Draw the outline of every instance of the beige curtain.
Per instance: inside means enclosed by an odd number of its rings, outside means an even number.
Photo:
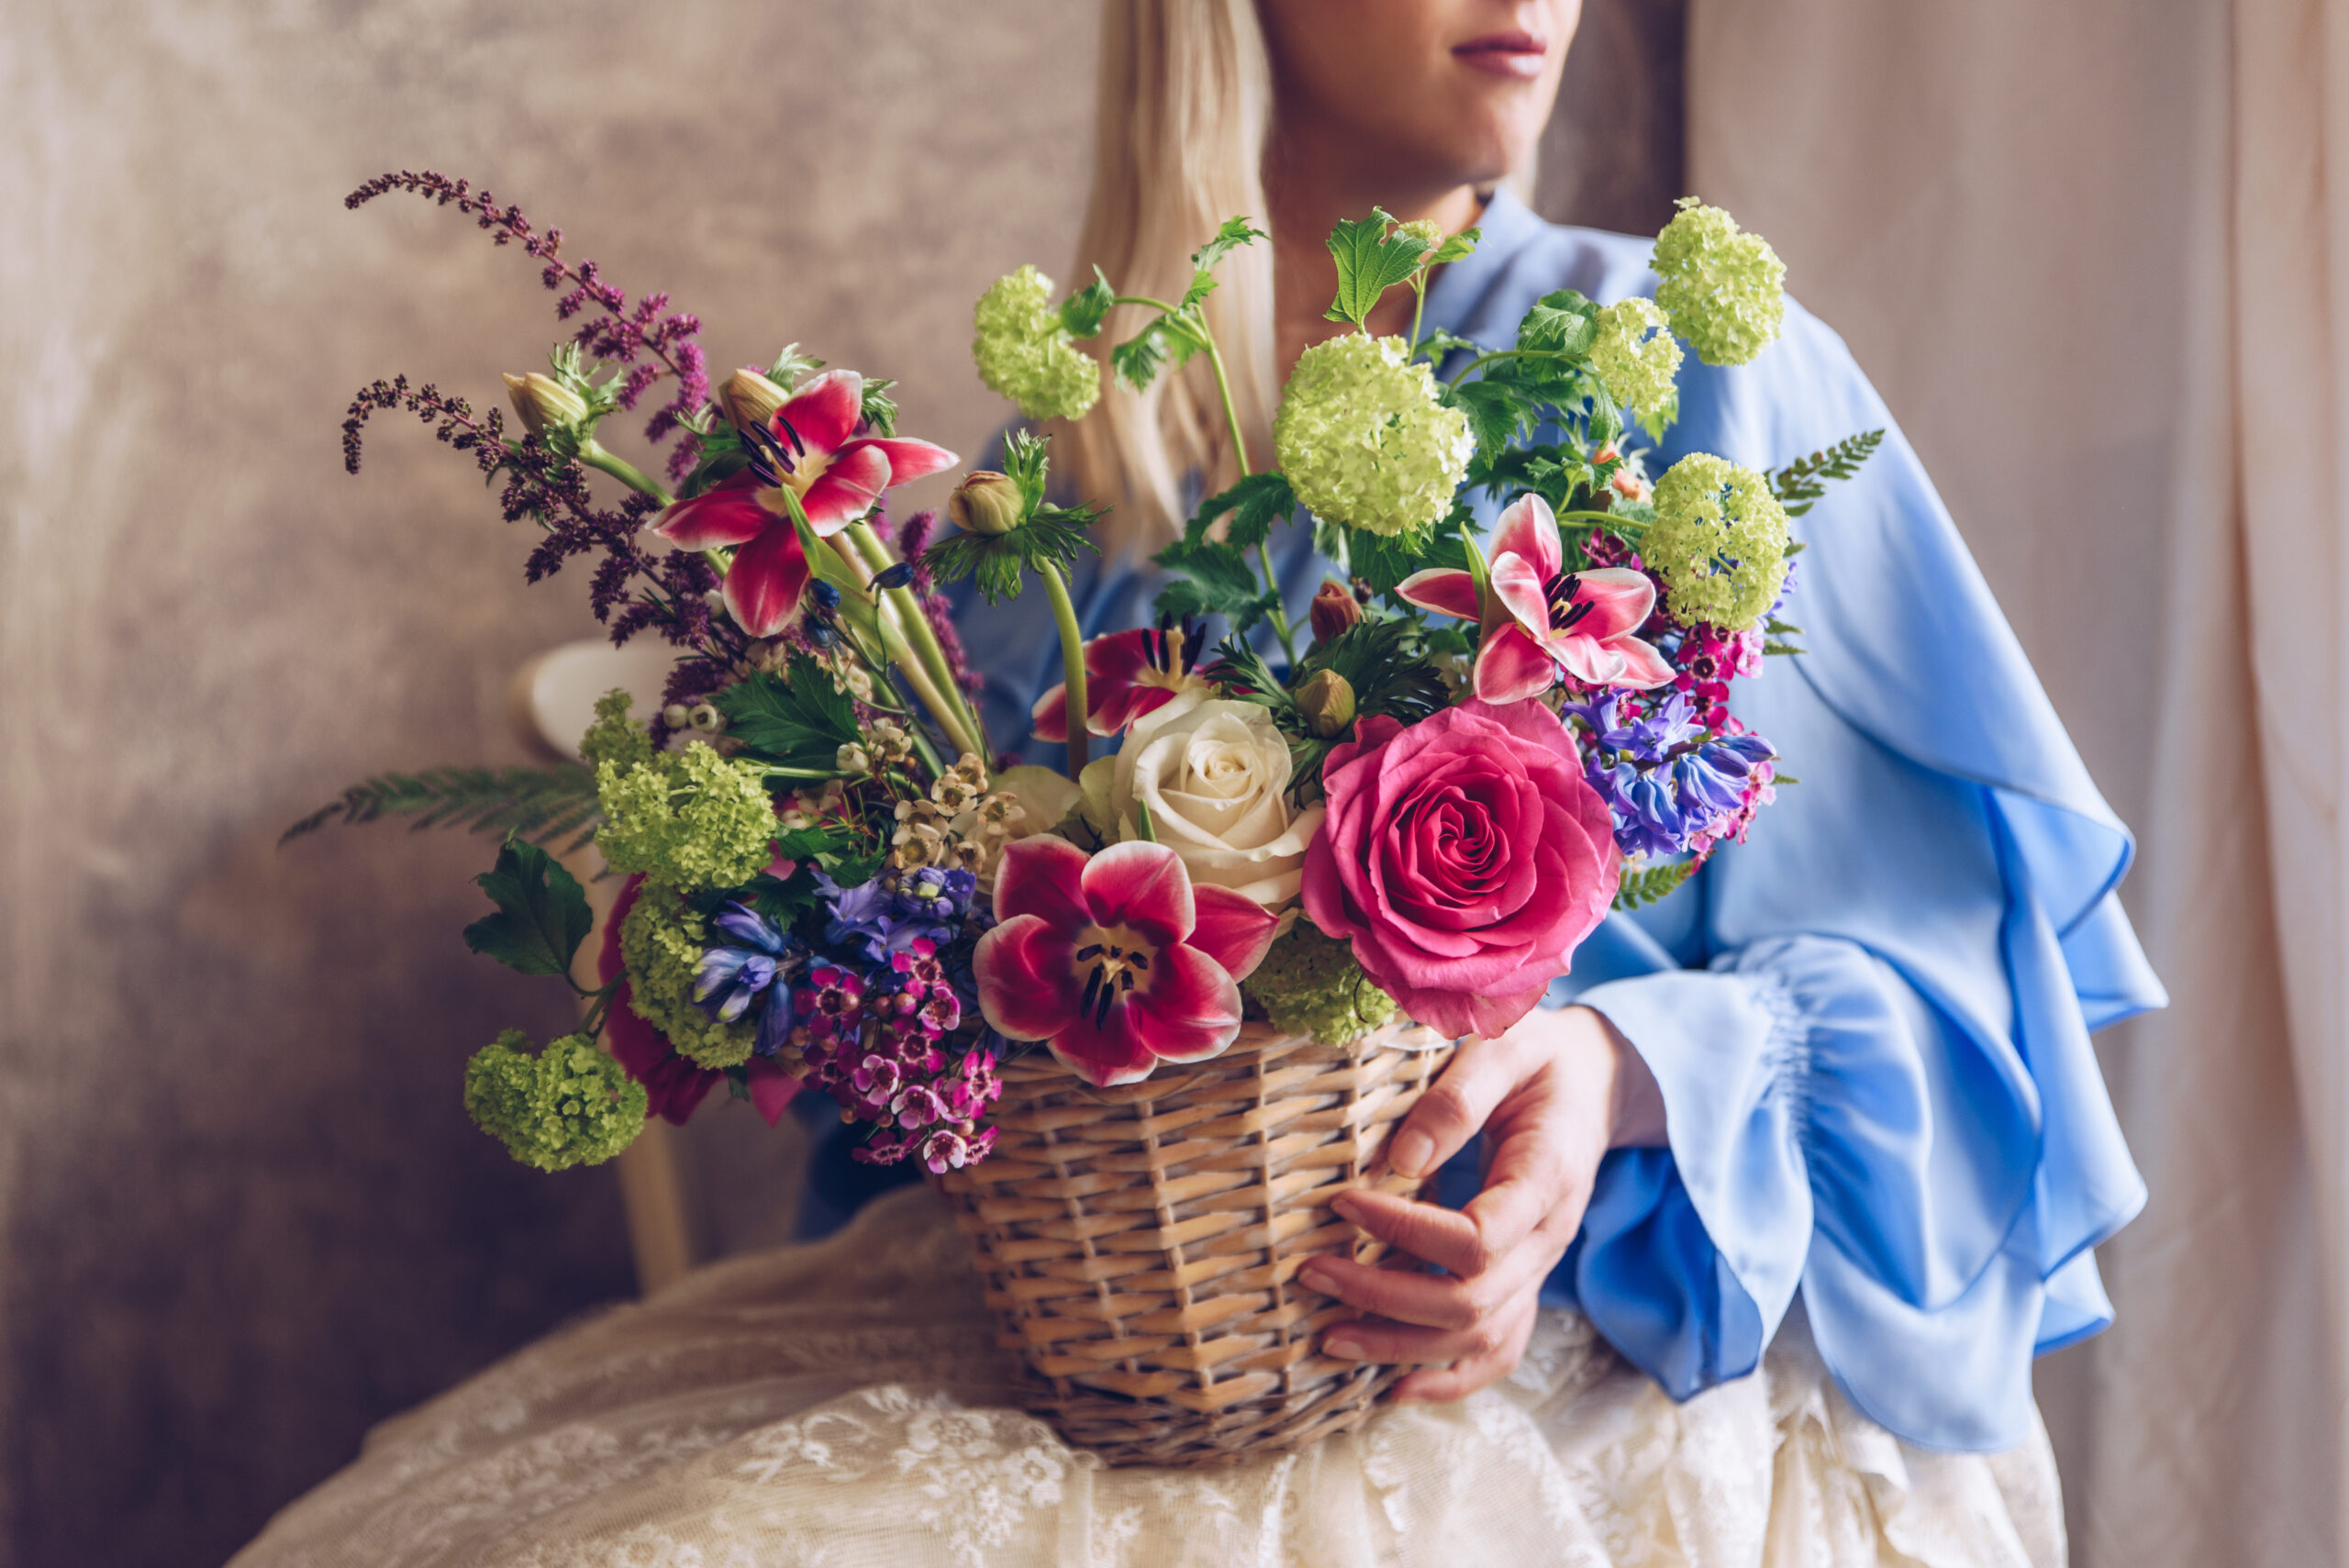
[[[2343,1540],[2344,1367],[2349,1367],[2349,1018],[2344,1018],[2349,854],[2343,808],[2349,420],[2349,4],[2339,0],[1985,0],[1925,7],[1858,0],[1695,0],[1690,26],[1690,185],[1776,242],[1798,295],[1843,331],[1925,457],[2099,780],[2142,838],[2129,900],[2175,1005],[2099,1042],[2153,1203],[2102,1258],[2121,1321],[2105,1338],[2041,1363],[2040,1394],[2065,1462],[2076,1562],[2087,1566],[2331,1563]]]

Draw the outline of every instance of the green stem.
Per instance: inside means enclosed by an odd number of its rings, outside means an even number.
[[[955,716],[966,735],[984,739],[984,727],[957,681],[935,629],[909,587],[883,590],[889,604],[896,608],[903,631],[931,683],[957,707]],[[892,553],[869,523],[862,520],[846,530],[869,571],[877,573],[894,563]],[[964,748],[988,762],[984,745]]]
[[[1089,761],[1088,707],[1084,639],[1066,583],[1056,566],[1041,561],[1035,565],[1052,604],[1063,648],[1065,691],[1068,772],[1072,781],[1077,777]]]
[[[1253,474],[1223,358],[1203,318],[1194,319],[1174,306],[1150,296],[1114,295],[1113,306],[1133,306],[1154,309],[1163,316],[1176,319],[1184,328],[1196,336],[1208,354],[1232,441],[1236,464],[1241,478]],[[1264,546],[1260,542],[1256,551],[1256,565],[1261,583],[1275,597],[1269,617],[1292,668],[1297,662],[1294,630],[1279,600],[1279,585],[1271,570]]]
[[[590,436],[582,439],[578,456],[581,462],[607,473],[665,506],[672,503],[673,497],[665,489],[628,462],[604,449]]]
[[[956,706],[936,687],[898,623],[894,605],[885,600],[877,605],[874,624],[882,639],[885,660],[897,668],[914,693],[945,733],[949,743],[960,751],[980,751]],[[870,594],[872,573],[863,564],[859,550],[845,534],[839,534],[828,542]]]
[[[1414,273],[1410,283],[1416,296],[1406,359],[1406,362],[1416,357],[1419,348],[1427,284],[1427,273],[1424,268]]]

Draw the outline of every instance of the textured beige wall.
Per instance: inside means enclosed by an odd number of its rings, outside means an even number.
[[[1072,241],[1088,119],[1092,7],[1080,0],[621,5],[606,0],[6,0],[0,7],[0,865],[6,934],[0,996],[0,1554],[23,1564],[217,1562],[273,1509],[351,1455],[363,1429],[632,1281],[609,1172],[547,1178],[517,1167],[466,1125],[456,1091],[462,1060],[502,1025],[558,1029],[566,1002],[462,950],[482,844],[376,828],[275,849],[282,825],[362,772],[440,760],[514,760],[500,688],[525,654],[592,628],[576,582],[524,591],[525,536],[500,526],[469,470],[413,427],[380,420],[364,479],[341,474],[336,428],[353,387],[400,369],[481,399],[556,336],[530,268],[450,215],[399,199],[346,215],[340,195],[386,166],[433,166],[488,182],[632,291],[661,286],[706,317],[714,363],[767,357],[784,339],[904,382],[907,428],[969,452],[1001,413],[966,368],[967,305],[986,280],[1030,258],[1057,268]],[[1678,100],[1640,87],[1638,51],[1677,49],[1676,2],[1619,0],[1597,34],[1575,113],[1612,131],[1565,128],[1546,150],[1545,190],[1621,222],[1661,199],[1647,136]]]

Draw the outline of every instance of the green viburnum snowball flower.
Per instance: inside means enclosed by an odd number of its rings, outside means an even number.
[[[582,755],[592,768],[608,762],[621,773],[637,765],[650,762],[655,755],[651,739],[644,727],[630,718],[631,697],[626,690],[614,687],[595,704],[596,718],[581,741]]]
[[[1609,393],[1618,403],[1662,423],[1676,413],[1676,376],[1683,359],[1681,348],[1667,328],[1664,314],[1648,298],[1633,296],[1598,309],[1590,359]]]
[[[1654,295],[1674,328],[1709,364],[1724,366],[1746,363],[1779,334],[1784,314],[1784,265],[1762,237],[1741,231],[1733,217],[1721,209],[1701,205],[1693,196],[1679,201],[1680,211],[1657,237],[1652,264],[1663,280]]]
[[[1243,993],[1262,1005],[1274,1026],[1288,1033],[1308,1035],[1323,1045],[1343,1045],[1384,1025],[1396,1015],[1396,1004],[1356,963],[1349,943],[1328,937],[1306,920],[1301,920],[1272,945],[1261,964],[1242,984]]]
[[[1449,510],[1475,445],[1465,412],[1440,405],[1431,370],[1424,361],[1407,364],[1403,340],[1350,333],[1306,350],[1290,377],[1273,426],[1276,460],[1300,502],[1320,519],[1392,537],[1439,519]]]
[[[596,840],[612,870],[639,873],[684,890],[731,886],[745,882],[770,864],[775,824],[773,804],[758,765],[728,760],[697,740],[676,753],[662,753],[623,770],[607,759],[597,763],[597,791],[604,819]]]
[[[1664,580],[1669,610],[1683,622],[1705,621],[1730,632],[1755,625],[1776,600],[1785,582],[1787,517],[1763,475],[1712,455],[1696,452],[1676,462],[1657,484],[1653,495],[1654,519],[1639,539],[1640,556]]]
[[[1050,301],[1053,283],[1030,264],[992,284],[975,305],[973,354],[985,384],[1015,402],[1029,419],[1079,418],[1094,406],[1100,393],[1098,363],[1075,348]]]
[[[465,1073],[464,1104],[479,1128],[500,1140],[517,1161],[551,1173],[582,1163],[600,1163],[626,1149],[641,1130],[648,1112],[647,1090],[629,1078],[622,1066],[583,1034],[565,1035],[550,1042],[541,1053],[530,1055],[529,1036],[509,1029],[470,1060]]]
[[[756,1040],[757,1020],[748,1015],[729,1024],[714,1019],[692,999],[696,969],[709,941],[707,923],[672,890],[647,884],[621,925],[621,955],[630,988],[630,1003],[635,1012],[668,1038],[682,1055],[706,1068],[722,1068],[740,1064],[748,1058]]]

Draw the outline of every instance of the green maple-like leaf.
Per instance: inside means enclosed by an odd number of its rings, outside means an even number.
[[[1362,325],[1387,289],[1409,279],[1436,247],[1419,235],[1395,227],[1396,220],[1382,209],[1375,208],[1370,218],[1340,221],[1333,228],[1327,244],[1339,268],[1338,292],[1327,317]]]
[[[594,917],[578,882],[555,859],[528,841],[510,838],[502,847],[494,869],[474,880],[498,907],[498,912],[468,925],[462,933],[468,947],[528,975],[567,975],[575,951],[594,925]]]

